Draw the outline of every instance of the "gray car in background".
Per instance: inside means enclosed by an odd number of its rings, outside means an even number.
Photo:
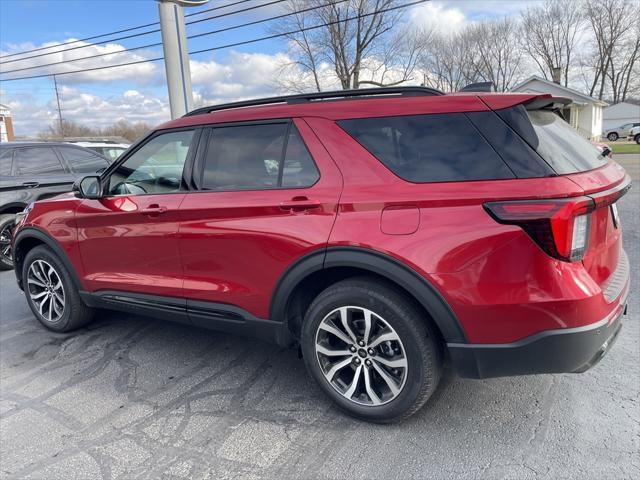
[[[610,141],[615,141],[621,138],[625,140],[630,133],[632,128],[636,127],[640,127],[640,122],[636,122],[632,123],[627,123],[618,127],[613,128],[605,130],[603,136],[607,138]]]
[[[11,234],[15,221],[15,214],[21,212],[32,202],[70,191],[74,182],[78,177],[104,169],[111,163],[104,157],[83,147],[62,143],[18,142],[0,143],[0,270],[12,269],[13,263],[11,257]]]

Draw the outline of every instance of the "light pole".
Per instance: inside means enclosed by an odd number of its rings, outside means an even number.
[[[185,27],[183,7],[197,6],[206,4],[209,0],[158,0],[160,22],[170,106],[171,115],[172,119],[178,118],[191,110],[193,101],[189,60]]]

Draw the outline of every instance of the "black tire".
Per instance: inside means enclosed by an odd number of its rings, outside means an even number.
[[[80,328],[92,320],[94,315],[94,310],[86,305],[81,299],[68,270],[55,254],[46,246],[42,245],[34,248],[28,252],[23,263],[22,272],[23,287],[28,304],[36,318],[48,329],[59,333],[68,332]],[[43,262],[54,270],[54,274],[59,278],[63,291],[64,305],[60,318],[51,321],[47,319],[47,304],[44,308],[45,314],[41,314],[38,307],[31,296],[31,292],[37,292],[39,287],[29,282],[29,270],[32,264],[39,261]]]
[[[391,284],[365,277],[358,277],[338,282],[321,292],[310,305],[306,313],[301,335],[301,347],[306,367],[325,393],[345,412],[360,419],[378,423],[389,423],[406,418],[418,411],[435,391],[442,374],[441,350],[438,337],[420,309],[408,298]],[[336,389],[325,376],[320,358],[321,354],[316,354],[316,339],[321,323],[337,309],[346,306],[356,311],[360,308],[369,310],[395,331],[401,342],[401,347],[404,351],[407,367],[404,371],[404,381],[395,397],[382,404],[363,404],[358,402],[374,398],[364,391],[366,382],[364,372],[358,377],[356,393],[347,397]],[[375,388],[374,377],[382,378],[371,365],[377,354],[367,358],[370,368],[356,358],[358,354],[353,354],[351,363],[344,367],[347,376],[357,374],[356,363],[369,370],[366,375]],[[354,335],[358,336],[363,332],[352,322]],[[368,341],[375,344],[375,338],[372,334]]]
[[[610,141],[617,141],[619,137],[617,133],[613,132],[612,132],[607,135],[607,139]]]
[[[640,144],[640,134],[636,134],[634,138],[634,140],[636,144]]]
[[[10,244],[5,243],[11,241],[11,230],[15,224],[15,214],[2,214],[0,217],[0,270],[13,270],[13,262],[11,256]]]

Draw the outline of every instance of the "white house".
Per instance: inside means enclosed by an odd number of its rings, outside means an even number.
[[[605,131],[611,128],[615,128],[630,123],[635,123],[640,122],[640,104],[636,104],[628,102],[620,102],[618,103],[604,108],[603,113],[603,128]]]
[[[568,98],[572,100],[571,104],[564,108],[562,113],[569,123],[575,128],[584,136],[592,140],[598,140],[602,134],[603,130],[603,108],[609,104],[572,89],[542,78],[537,76],[532,76],[512,89],[512,91],[517,92],[549,93],[555,96]]]
[[[8,106],[0,104],[0,142],[5,142],[13,140],[14,136],[12,121],[11,112]]]

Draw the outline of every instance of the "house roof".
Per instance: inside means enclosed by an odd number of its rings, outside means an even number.
[[[511,91],[520,91],[524,87],[534,81],[536,81],[562,91],[566,92],[566,96],[573,99],[577,97],[579,99],[592,104],[603,106],[603,107],[609,105],[605,102],[597,99],[573,89],[556,83],[538,76],[534,75],[512,88]]]

